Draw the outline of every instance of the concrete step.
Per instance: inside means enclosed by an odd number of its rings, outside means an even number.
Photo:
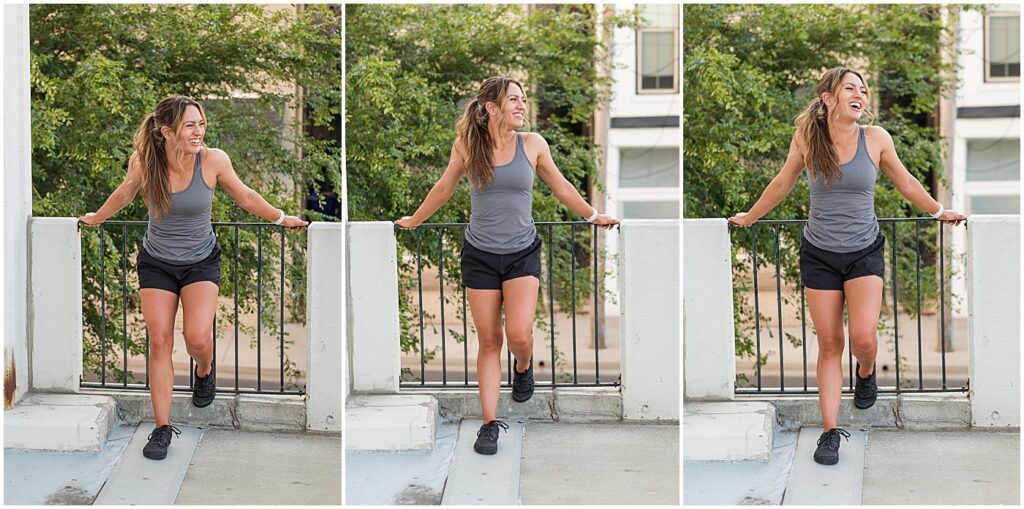
[[[58,394],[34,393],[28,395],[13,408],[4,412],[4,448],[74,452],[99,452],[117,420],[117,408],[115,400],[108,396],[76,394]]]
[[[493,455],[482,455],[475,452],[473,446],[477,438],[477,432],[482,424],[482,420],[463,420],[460,427],[454,455],[442,499],[442,505],[465,505],[469,506],[490,505],[520,505],[519,490],[520,467],[525,426],[522,422],[508,421],[509,429],[499,433],[498,452]]]
[[[768,402],[690,402],[685,405],[683,422],[685,442],[684,453],[684,462],[694,462],[769,461],[772,452],[775,427],[775,407]]]
[[[153,430],[153,423],[142,423],[136,430],[120,459],[95,500],[93,505],[173,505],[204,431],[196,427],[176,426],[182,433],[173,437],[166,458],[162,460],[152,460],[144,457],[142,451],[148,440],[148,436]]]
[[[866,431],[855,429],[848,429],[851,435],[849,440],[842,439],[839,451],[840,457],[839,463],[835,465],[822,465],[814,462],[813,455],[823,428],[801,428],[790,475],[787,482],[783,505],[861,505],[862,499],[865,452],[867,440]]]
[[[435,397],[427,395],[406,395],[362,395],[349,398],[346,403],[346,450],[367,452],[382,451],[429,451],[433,449],[438,417],[438,404]]]

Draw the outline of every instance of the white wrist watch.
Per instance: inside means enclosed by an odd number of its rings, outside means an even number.
[[[282,209],[278,209],[280,214],[277,220],[273,221],[275,225],[281,225],[286,217],[285,213]]]

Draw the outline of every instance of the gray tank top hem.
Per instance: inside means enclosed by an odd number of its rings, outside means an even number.
[[[816,180],[807,172],[811,203],[809,217],[803,231],[802,238],[819,249],[839,253],[851,253],[867,248],[877,239],[880,229],[874,210],[874,189],[878,169],[867,151],[864,127],[859,126],[858,143],[853,160],[840,165],[842,178],[832,181],[830,186],[825,186],[823,176]]]
[[[509,163],[494,167],[494,180],[487,188],[480,189],[470,180],[471,206],[471,214],[470,223],[465,232],[465,241],[477,249],[494,254],[509,254],[518,252],[531,246],[537,236],[535,224],[532,217],[532,196],[535,171],[525,152],[521,137],[517,132],[515,155]]]
[[[212,205],[214,191],[203,179],[200,154],[197,154],[190,183],[183,191],[171,193],[171,209],[157,220],[154,213],[150,210],[147,230],[143,240],[143,247],[150,256],[164,263],[181,265],[194,263],[205,259],[211,255],[216,244],[216,240],[211,223]]]

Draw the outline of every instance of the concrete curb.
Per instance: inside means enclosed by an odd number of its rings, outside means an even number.
[[[838,420],[841,426],[856,428],[901,429],[928,431],[971,429],[971,413],[970,400],[966,394],[954,393],[925,393],[919,394],[880,395],[874,406],[864,410],[855,408],[850,397],[843,395]],[[782,429],[796,431],[803,427],[821,426],[822,422],[816,394],[780,397],[738,397],[736,401],[768,402],[776,406],[778,423]]]
[[[190,393],[175,393],[172,398],[171,423],[202,427],[227,428],[251,431],[273,431],[302,432],[306,431],[306,417],[305,398],[301,396],[244,394],[236,395],[218,395],[208,407],[198,409],[192,405]],[[127,391],[106,391],[102,394],[113,397],[117,403],[118,414],[123,422],[134,425],[154,420],[150,396],[147,392]]]
[[[499,398],[497,415],[501,418],[512,420],[534,420],[579,423],[616,423],[623,422],[623,406],[621,394],[618,388],[560,388],[556,389],[537,390],[531,399],[522,403],[514,402],[509,391],[503,390]],[[481,418],[478,392],[472,388],[440,391],[421,391],[415,390],[403,391],[403,394],[430,394],[437,398],[442,419],[448,422],[457,422],[465,418]],[[678,423],[677,421],[642,421],[655,424]]]

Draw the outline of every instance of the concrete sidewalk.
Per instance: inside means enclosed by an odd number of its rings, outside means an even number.
[[[522,452],[519,459],[518,502],[525,505],[540,504],[551,505],[614,504],[679,505],[679,427],[675,425],[627,424],[582,424],[523,421]],[[346,499],[347,504],[398,504],[402,503],[439,504],[443,495],[457,452],[453,451],[457,426],[448,422],[440,427],[433,452],[379,453],[347,452]],[[518,447],[512,441],[521,439],[513,433],[501,433],[498,449]],[[482,457],[470,451],[474,459],[492,462],[496,468],[510,468],[491,457]],[[500,473],[492,472],[486,477],[506,485]],[[493,490],[480,486],[485,491],[499,491],[497,484]],[[475,440],[476,436],[462,436],[467,440]]]
[[[341,435],[330,436],[304,433],[267,433],[217,429],[197,430],[198,440],[173,439],[169,456],[163,462],[143,459],[139,442],[128,440],[139,433],[143,440],[153,426],[150,421],[138,427],[122,425],[116,427],[99,453],[46,452],[4,448],[4,505],[69,504],[87,505],[104,500],[117,500],[121,503],[153,505],[180,504],[229,505],[297,504],[341,505]],[[183,477],[172,475],[179,467],[185,471]],[[175,465],[175,458],[183,459],[187,464]]]
[[[863,505],[897,505],[910,504],[943,505],[1000,504],[1019,505],[1020,499],[1019,432],[963,431],[945,431],[867,430],[864,451],[864,466],[861,492]],[[684,463],[684,504],[710,505],[764,503],[785,504],[788,489],[792,489],[793,439],[787,438],[776,443],[776,450],[769,462]],[[859,453],[850,449],[853,444],[844,440],[840,449],[840,462]],[[815,503],[826,504],[831,501],[823,499]]]

